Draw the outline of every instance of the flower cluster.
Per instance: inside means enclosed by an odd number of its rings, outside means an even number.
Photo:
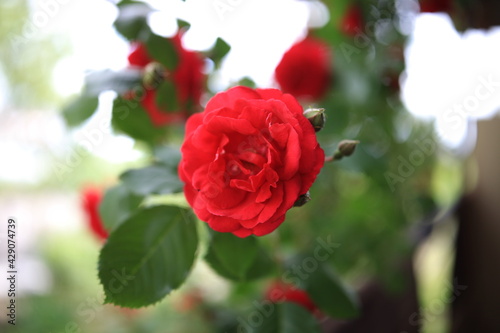
[[[156,98],[156,87],[145,87],[144,95],[140,96],[142,105],[149,115],[154,125],[159,126],[186,119],[188,115],[187,109],[190,104],[194,105],[198,105],[202,94],[205,77],[202,71],[204,65],[203,60],[198,53],[186,50],[182,45],[181,34],[179,33],[170,39],[174,46],[178,57],[178,63],[174,71],[162,73],[162,79],[172,81],[176,90],[176,95],[179,105],[179,110],[166,110],[157,105]],[[148,53],[145,45],[141,43],[133,43],[131,52],[128,57],[129,64],[134,67],[138,67],[144,69],[154,61]]]

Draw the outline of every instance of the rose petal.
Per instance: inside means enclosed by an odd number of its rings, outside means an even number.
[[[283,183],[278,183],[276,188],[271,190],[272,194],[270,198],[266,203],[265,207],[259,215],[258,222],[261,223],[271,219],[275,214],[280,206],[282,205],[284,197],[283,188]]]
[[[301,175],[297,175],[292,178],[284,183],[284,187],[283,192],[284,194],[281,206],[278,209],[274,215],[277,216],[283,215],[291,208],[292,208],[297,199],[301,195],[300,191],[302,187],[302,180],[300,176]]]
[[[319,143],[315,151],[315,163],[312,168],[307,173],[303,173],[302,183],[302,188],[299,195],[305,194],[310,188],[316,179],[316,178],[323,166],[325,161],[325,155],[323,149],[320,148]]]
[[[215,216],[213,215],[207,222],[212,229],[219,232],[233,232],[240,229],[241,227],[239,221],[233,219],[228,217]]]
[[[241,110],[239,117],[241,119],[246,119],[257,129],[263,130],[267,128],[266,118],[270,112],[267,105],[266,101],[252,101],[252,104],[249,104],[249,102],[244,100],[238,100],[235,105],[235,109]]]
[[[215,200],[211,200],[206,202],[206,207],[209,212],[214,215],[231,217],[231,218],[239,220],[249,220],[254,218],[265,208],[265,204],[255,202],[256,195],[254,193],[242,192],[247,194],[238,206],[226,209],[220,208],[218,204]]]
[[[252,235],[252,231],[248,229],[242,228],[233,232],[232,233],[237,236],[241,238],[244,238],[249,236]]]
[[[190,205],[190,206],[194,207],[197,199],[197,197],[199,194],[198,192],[191,184],[187,183],[184,187],[184,194],[186,199]]]
[[[203,114],[201,113],[196,113],[198,114],[193,114],[193,115],[189,117],[186,123],[186,128],[185,133],[186,131],[186,137],[187,137],[199,127],[203,122]]]
[[[282,215],[275,220],[271,222],[264,223],[258,224],[254,229],[253,227],[252,233],[257,236],[263,236],[268,234],[272,232],[281,225],[285,219],[285,215]]]
[[[287,124],[272,124],[269,128],[270,133],[273,141],[273,145],[277,145],[280,149],[284,149],[285,148],[288,141],[289,134],[292,127],[291,125]]]
[[[205,109],[205,114],[221,108],[232,108],[237,100],[259,99],[260,95],[254,90],[250,88],[242,86],[238,86],[230,89],[225,92],[218,93],[208,102]]]
[[[295,130],[290,131],[283,162],[283,170],[280,176],[281,180],[287,180],[294,176],[297,172],[299,168],[299,164],[301,160],[301,156],[302,152],[300,145],[300,141],[298,135]]]

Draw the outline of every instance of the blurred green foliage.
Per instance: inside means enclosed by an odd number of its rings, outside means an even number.
[[[43,24],[39,27],[34,22],[29,1],[23,0],[19,1],[0,1],[0,73],[6,78],[9,89],[3,93],[7,94],[8,105],[25,109],[43,109],[60,105],[63,100],[55,91],[51,83],[53,69],[59,60],[70,51],[71,47],[67,37],[50,35],[43,33]]]

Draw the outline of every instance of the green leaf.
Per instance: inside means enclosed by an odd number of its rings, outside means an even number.
[[[198,239],[195,218],[188,211],[177,207],[159,206],[140,211],[122,224],[111,234],[100,254],[99,261],[99,277],[105,292],[105,302],[125,307],[136,308],[150,305],[157,302],[182,284],[187,277],[193,265],[198,244]]]
[[[250,321],[240,320],[240,326],[245,328],[245,332],[258,333],[321,333],[320,328],[316,320],[311,313],[302,307],[294,303],[285,302],[280,304],[262,304],[261,310],[262,314],[258,317],[264,319],[260,320],[254,320]],[[251,318],[256,318],[252,316]]]
[[[132,137],[139,140],[143,140],[147,142],[153,142],[164,134],[164,129],[155,127],[150,119],[148,114],[146,111],[137,100],[127,100],[122,97],[118,97],[114,100],[112,114],[112,125],[117,130],[127,134]]]
[[[157,162],[162,164],[175,170],[177,170],[177,167],[180,161],[181,157],[180,147],[171,145],[165,145],[163,146],[158,146],[154,148],[154,155]]]
[[[190,26],[191,26],[190,23],[187,22],[183,20],[179,19],[177,19],[177,22],[178,30],[182,30],[186,31],[189,30]]]
[[[146,196],[152,194],[169,194],[179,192],[182,190],[183,183],[179,179],[177,173],[172,172],[172,170],[162,164],[149,166],[141,169],[129,170],[123,173],[120,178],[129,191],[137,195]]]
[[[123,1],[118,5],[119,11],[118,16],[114,23],[116,30],[123,36],[130,41],[139,40],[144,35],[150,31],[147,21],[147,17],[153,10],[150,6],[143,2],[127,1]]]
[[[98,106],[98,96],[93,96],[81,95],[64,107],[62,111],[63,116],[68,126],[76,126],[82,123],[93,115]]]
[[[265,251],[265,250],[259,247],[258,252],[255,259],[243,278],[234,273],[221,263],[219,259],[216,255],[212,247],[209,247],[204,259],[211,267],[211,268],[221,276],[228,279],[236,281],[249,281],[259,279],[270,275],[274,273],[276,269],[276,265]]]
[[[213,232],[210,242],[209,249],[218,261],[225,271],[243,280],[245,279],[249,269],[256,259],[259,246],[256,238],[252,236],[244,238],[240,238],[230,233]]]
[[[247,77],[244,77],[238,81],[238,85],[245,86],[255,89],[256,88],[256,84],[251,78]]]
[[[305,289],[310,296],[316,306],[329,315],[335,318],[346,319],[351,319],[360,315],[359,302],[354,292],[345,287],[339,278],[331,267],[325,264],[320,264],[318,268],[310,274],[308,278],[305,282]]]
[[[158,88],[156,94],[155,101],[157,105],[161,111],[168,112],[179,112],[179,104],[177,98],[177,91],[174,82],[168,80],[164,80]]]
[[[216,68],[218,68],[219,67],[222,60],[227,54],[230,50],[231,49],[230,45],[226,43],[223,39],[219,38],[218,37],[214,46],[209,53],[208,57],[213,60]]]
[[[149,55],[155,60],[165,66],[167,70],[172,70],[176,68],[178,61],[178,57],[177,52],[173,43],[170,39],[157,35],[153,33],[149,33],[145,40],[145,44]]]
[[[106,191],[102,200],[99,206],[99,212],[104,225],[106,229],[111,231],[115,229],[128,218],[137,210],[143,199],[142,197],[131,193],[128,190],[123,184],[121,184],[110,188]]]
[[[122,94],[134,90],[134,88],[142,88],[142,73],[140,70],[126,69],[117,72],[109,70],[96,71],[86,76],[85,93],[89,95],[98,95],[102,92],[108,90],[112,90],[120,94]]]

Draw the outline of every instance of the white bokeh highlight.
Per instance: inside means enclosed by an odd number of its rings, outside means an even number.
[[[406,106],[415,116],[435,121],[438,135],[446,146],[458,151],[469,152],[474,147],[470,142],[475,140],[475,121],[493,117],[500,108],[500,38],[500,28],[493,28],[487,31],[481,30],[469,30],[463,33],[456,32],[450,17],[445,14],[420,14],[416,18],[412,35],[405,54],[406,62],[406,73],[401,95]]]

